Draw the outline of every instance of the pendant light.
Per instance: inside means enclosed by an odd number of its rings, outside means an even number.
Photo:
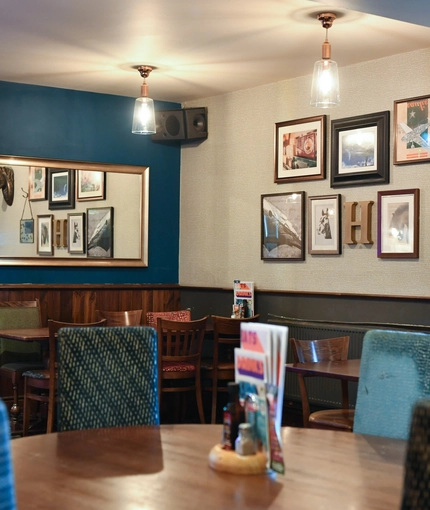
[[[333,13],[321,13],[316,17],[322,23],[322,27],[326,29],[326,38],[322,46],[322,59],[316,62],[314,66],[310,105],[313,106],[323,108],[338,106],[340,102],[338,71],[337,63],[331,59],[331,46],[328,40],[328,30],[332,25],[337,16]]]
[[[132,129],[132,133],[143,135],[151,135],[156,133],[156,129],[154,107],[154,101],[148,97],[148,87],[146,83],[146,79],[149,75],[151,71],[155,69],[154,67],[146,65],[142,65],[136,67],[143,79],[143,83],[141,87],[141,97],[138,97],[135,101]]]

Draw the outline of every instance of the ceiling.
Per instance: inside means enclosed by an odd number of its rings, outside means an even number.
[[[146,63],[157,67],[148,78],[149,96],[155,99],[181,103],[278,81],[311,74],[314,61],[321,59],[321,46],[326,32],[316,18],[317,13],[331,10],[339,15],[329,33],[333,58],[340,68],[357,63],[430,46],[430,1],[416,0],[412,10],[408,1],[377,0],[331,0],[329,4],[317,1],[293,0],[75,0],[0,0],[0,80],[135,97],[139,95],[142,79],[133,66]]]

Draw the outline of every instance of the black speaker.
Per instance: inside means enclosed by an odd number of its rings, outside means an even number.
[[[207,125],[207,108],[191,108],[187,109],[183,109],[163,111],[155,111],[156,127],[156,132],[152,137],[153,140],[177,141],[186,140],[191,140],[207,138],[208,134]]]

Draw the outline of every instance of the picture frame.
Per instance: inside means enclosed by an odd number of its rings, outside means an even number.
[[[419,258],[419,240],[420,190],[416,188],[410,189],[391,191],[378,191],[378,258]]]
[[[277,260],[302,261],[305,259],[304,231],[305,227],[304,221],[305,209],[305,191],[300,192],[278,193],[261,196],[261,259],[269,261]]]
[[[332,120],[331,125],[331,187],[372,185],[370,184],[389,184],[389,141],[390,111],[383,111],[375,113],[347,118]]]
[[[114,208],[112,207],[104,207],[102,208],[87,208],[87,257],[92,258],[112,258],[114,250],[113,234]]]
[[[394,101],[394,154],[393,161],[394,165],[398,165],[427,162],[430,161],[430,112],[429,105],[430,95],[409,98]]]
[[[20,243],[34,243],[34,220],[35,219],[32,218],[28,219],[21,219],[20,222]]]
[[[28,199],[31,201],[39,201],[47,199],[47,181],[46,177],[47,173],[46,171],[46,167],[41,167],[29,166],[29,176]]]
[[[76,183],[76,197],[77,201],[87,201],[104,200],[106,197],[106,176],[105,172],[99,171],[77,170]]]
[[[54,255],[53,242],[53,214],[48,214],[46,215],[37,215],[37,251],[38,255]]]
[[[70,213],[67,215],[68,249],[69,254],[84,254],[86,249],[86,235],[85,237],[86,230],[85,213]]]
[[[342,246],[341,239],[341,194],[332,194],[334,195],[316,196],[308,197],[308,253],[314,255],[340,255]]]
[[[317,116],[275,123],[275,170],[274,183],[280,183],[296,182],[303,181],[325,179],[326,175],[326,135],[327,115]]]
[[[69,169],[58,169],[48,168],[49,188],[49,203],[48,207],[50,210],[71,209],[75,208],[75,170]]]

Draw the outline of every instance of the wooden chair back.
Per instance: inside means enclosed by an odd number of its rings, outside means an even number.
[[[191,312],[188,308],[183,310],[172,311],[162,312],[155,312],[151,311],[146,313],[146,325],[157,329],[157,319],[161,317],[161,318],[173,321],[191,321]]]
[[[305,378],[313,376],[309,375],[297,374],[302,403],[303,419],[303,426],[307,427],[310,425],[316,428],[330,428],[346,430],[352,432],[352,421],[353,411],[349,411],[349,403],[348,382],[341,380],[342,400],[342,409],[338,410],[328,410],[320,411],[311,414],[309,401]],[[292,351],[294,362],[299,363],[325,361],[337,361],[346,360],[348,356],[349,340],[349,336],[314,340],[302,340],[290,338],[290,343]]]
[[[142,310],[116,311],[97,310],[96,315],[98,320],[106,319],[106,326],[110,327],[123,326],[138,326],[141,324]]]

